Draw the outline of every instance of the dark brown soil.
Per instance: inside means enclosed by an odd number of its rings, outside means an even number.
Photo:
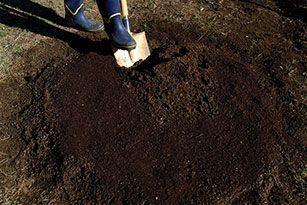
[[[159,48],[154,49],[152,56],[148,61],[128,71],[117,68],[115,60],[112,56],[102,56],[92,53],[84,56],[66,68],[56,86],[54,98],[54,106],[56,110],[57,130],[60,134],[59,141],[60,152],[66,157],[72,156],[92,165],[91,184],[84,181],[84,170],[77,175],[66,176],[66,192],[70,202],[85,202],[84,197],[90,195],[90,202],[117,204],[182,204],[221,203],[219,197],[230,196],[229,201],[240,200],[236,193],[244,190],[252,192],[259,176],[278,164],[281,157],[279,142],[284,135],[281,121],[282,113],[278,88],[259,67],[250,64],[234,55],[231,50],[218,50],[193,43],[194,39],[187,39],[185,33],[181,33],[182,37],[178,36]],[[242,198],[246,202],[261,203],[260,194],[255,193],[252,197]],[[82,192],[77,191],[82,187],[89,190]],[[181,40],[185,36],[185,43]]]
[[[201,30],[186,29],[175,23],[160,22],[155,19],[148,30],[148,37],[152,53],[149,59],[127,70],[118,67],[106,40],[96,44],[98,39],[90,34],[84,38],[71,38],[68,44],[77,45],[75,50],[57,42],[52,48],[59,52],[59,56],[51,56],[48,52],[38,55],[42,60],[44,55],[49,59],[37,62],[37,69],[31,60],[31,51],[27,55],[32,71],[25,74],[22,84],[22,97],[29,96],[27,100],[20,102],[20,109],[9,120],[19,119],[10,124],[21,138],[23,148],[28,155],[24,173],[30,178],[35,178],[35,182],[23,193],[26,203],[44,203],[43,199],[51,203],[68,204],[248,204],[280,204],[289,202],[285,196],[289,188],[298,187],[285,182],[280,178],[289,170],[289,164],[295,168],[303,168],[306,161],[304,148],[306,140],[303,136],[303,118],[297,110],[290,110],[286,99],[291,91],[278,71],[283,59],[301,55],[305,50],[299,51],[297,47],[302,45],[303,40],[297,40],[290,46],[279,37],[271,37],[269,33],[285,33],[294,28],[302,28],[300,23],[292,27],[267,26],[259,22],[259,30],[271,32],[258,33],[252,43],[246,36],[252,33],[248,25],[239,25],[233,22],[233,33],[223,37],[216,33],[204,35]],[[240,8],[249,14],[256,13],[255,5],[235,1]],[[305,61],[301,61],[295,65],[299,72],[305,72]],[[292,199],[299,204],[304,204],[305,197]],[[302,33],[297,31],[288,38],[292,39]],[[300,93],[293,87],[293,95]],[[235,35],[240,30],[245,34]],[[267,19],[268,25],[273,24]],[[305,191],[295,190],[300,193]]]

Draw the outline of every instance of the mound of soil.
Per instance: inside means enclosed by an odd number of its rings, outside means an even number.
[[[46,42],[28,52],[24,63],[28,65],[10,85],[0,84],[1,110],[7,110],[0,120],[1,133],[9,142],[1,143],[1,149],[9,160],[2,160],[8,170],[14,170],[13,176],[4,179],[16,179],[17,186],[12,185],[0,188],[0,192],[14,186],[11,196],[18,196],[18,200],[26,204],[163,204],[283,204],[281,195],[288,194],[287,199],[291,199],[293,192],[298,197],[290,202],[304,201],[301,195],[305,180],[282,184],[280,176],[286,173],[286,179],[304,175],[287,174],[294,167],[304,168],[304,146],[307,140],[301,138],[303,119],[293,111],[295,97],[305,94],[297,85],[302,85],[306,61],[301,60],[304,53],[303,22],[295,24],[285,20],[276,11],[248,1],[230,1],[224,4],[196,0],[200,3],[193,9],[183,10],[179,7],[168,5],[155,14],[144,8],[137,10],[139,16],[148,16],[146,29],[152,54],[146,61],[140,62],[131,69],[124,69],[117,66],[107,39],[97,35],[58,33],[58,39],[51,39],[51,43]],[[188,19],[186,26],[161,20],[169,17],[161,13],[177,14],[170,20],[179,21],[184,11],[189,11],[188,15],[206,9],[206,24],[202,24],[202,12]],[[284,100],[289,96],[286,90],[294,93],[294,100]]]
[[[63,185],[68,200],[73,203],[82,202],[121,204],[191,204],[222,202],[220,200],[261,202],[260,194],[252,193],[260,175],[266,172],[280,157],[278,150],[278,139],[282,136],[281,112],[278,106],[279,98],[274,84],[257,68],[240,59],[229,50],[220,50],[195,44],[193,38],[187,41],[186,34],[182,34],[185,38],[185,42],[179,38],[153,50],[152,56],[146,61],[130,70],[118,68],[113,57],[90,53],[80,58],[64,70],[51,97],[53,101],[53,109],[56,115],[57,131],[59,133],[58,144],[61,155],[65,158],[72,157],[83,164],[81,168],[76,165],[70,168],[66,167],[63,173]]]

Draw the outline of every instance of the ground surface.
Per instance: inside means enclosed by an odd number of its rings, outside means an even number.
[[[149,59],[129,69],[118,68],[105,33],[89,34],[64,26],[62,6],[52,1],[38,0],[25,2],[0,0],[1,45],[0,120],[0,202],[4,204],[217,204],[306,204],[307,171],[306,154],[307,147],[306,120],[306,1],[214,1],[200,0],[152,1],[134,0],[130,2],[131,26],[136,33],[145,30],[152,53]],[[88,0],[86,14],[92,19],[100,20],[95,3]]]

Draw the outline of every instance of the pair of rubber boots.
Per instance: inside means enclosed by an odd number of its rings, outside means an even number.
[[[105,25],[105,30],[111,40],[112,44],[117,48],[127,50],[131,50],[136,48],[136,42],[128,32],[123,24],[121,17],[121,12],[119,0],[97,0],[97,4],[104,22],[104,27],[102,24],[88,20],[84,14],[84,7],[83,0],[64,0],[65,8],[65,18],[68,24],[72,26],[85,31],[94,32],[98,32],[103,30]]]

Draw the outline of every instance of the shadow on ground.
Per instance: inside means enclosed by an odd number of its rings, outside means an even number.
[[[275,4],[279,7],[281,11],[276,10],[269,7],[260,3],[255,2],[251,0],[243,0],[241,1],[245,2],[270,10],[279,14],[283,16],[289,17],[295,20],[300,20],[306,23],[307,21],[307,17],[306,15],[307,11],[306,6],[307,8],[307,1],[305,0],[274,0]]]
[[[279,167],[288,162],[287,156],[300,151],[299,138],[295,133],[290,135],[283,119],[284,111],[281,101],[283,88],[265,71],[278,64],[268,66],[260,59],[254,64],[240,51],[234,51],[224,40],[221,48],[220,43],[209,39],[192,38],[191,31],[181,32],[173,24],[166,26],[168,32],[162,32],[161,23],[154,25],[160,30],[150,35],[164,47],[156,51],[152,57],[156,61],[148,64],[143,64],[129,72],[116,69],[115,58],[91,53],[83,56],[67,66],[63,63],[49,63],[50,57],[46,61],[46,65],[33,75],[24,78],[28,93],[16,109],[21,110],[15,115],[20,124],[14,122],[27,148],[25,152],[28,156],[23,169],[30,181],[23,194],[31,195],[28,204],[44,201],[41,203],[65,202],[75,204],[235,204],[278,204],[279,200],[271,197],[271,193],[281,188],[279,180]],[[55,27],[37,18],[1,4],[0,21],[7,25],[27,29],[38,34],[60,39],[81,51],[98,51],[97,45],[90,40]],[[59,46],[54,45],[54,52],[59,52]],[[236,41],[241,50],[243,46],[240,41]]]
[[[307,21],[307,1],[305,0],[274,0],[277,6],[282,10],[284,15],[293,19],[298,20],[298,19],[306,23]]]
[[[112,55],[112,49],[107,39],[103,38],[98,40],[93,40],[87,37],[84,37],[72,32],[66,31],[58,27],[46,22],[46,20],[61,26],[66,26],[64,19],[60,16],[53,10],[37,3],[27,0],[21,2],[17,0],[0,0],[0,23],[8,26],[27,30],[37,34],[49,37],[58,39],[68,43],[70,47],[81,53],[94,52],[103,55]]]

